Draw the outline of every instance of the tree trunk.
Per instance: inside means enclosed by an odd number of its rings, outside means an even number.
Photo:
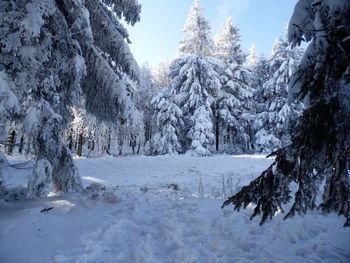
[[[140,153],[141,147],[141,141],[139,138],[138,142],[137,151],[137,155],[141,154]]]
[[[69,150],[72,151],[73,147],[73,129],[71,129],[68,136],[69,145],[68,146]]]
[[[106,152],[109,156],[110,155],[111,145],[111,132],[109,129],[108,134],[108,138],[107,136],[108,140],[107,138]]]
[[[22,154],[24,145],[25,138],[24,135],[22,135],[20,141],[19,148],[18,152],[21,154]]]
[[[219,135],[220,137],[219,128],[219,122],[220,121],[216,120],[216,152],[219,152]]]
[[[82,156],[83,150],[83,140],[84,138],[82,133],[79,133],[78,144],[77,154],[80,158]]]
[[[29,154],[30,152],[31,141],[31,137],[28,137],[27,143],[26,154]]]
[[[213,116],[216,116],[215,123],[216,128],[215,126],[215,128],[216,146],[216,152],[219,152],[219,138],[220,134],[219,129],[220,128],[219,121],[219,109],[218,100],[216,103],[215,111],[215,115]]]
[[[7,153],[8,155],[12,155],[13,154],[13,150],[16,138],[15,139],[16,135],[16,132],[13,130],[12,130],[9,135],[8,140],[8,149]]]

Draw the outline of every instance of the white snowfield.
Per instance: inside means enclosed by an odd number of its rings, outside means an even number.
[[[95,189],[86,190],[81,194],[53,195],[42,201],[0,201],[0,263],[79,262],[155,262],[163,263],[172,262],[188,263],[236,262],[350,262],[350,230],[342,227],[345,219],[334,214],[324,215],[316,211],[306,215],[283,221],[283,215],[279,214],[271,221],[259,227],[259,219],[249,220],[252,211],[252,207],[238,213],[233,211],[233,207],[221,208],[224,196],[237,191],[266,168],[273,161],[262,156],[219,156],[198,158],[187,156],[138,157],[83,159],[75,159],[86,186],[96,182],[105,185],[106,189],[95,183]],[[7,170],[7,186],[13,186],[24,183],[29,170],[15,170],[11,168]],[[43,208],[55,207],[47,212],[40,212]]]

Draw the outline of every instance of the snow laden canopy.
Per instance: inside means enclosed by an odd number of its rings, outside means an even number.
[[[211,30],[208,22],[203,15],[203,10],[200,5],[199,0],[195,0],[189,12],[187,20],[183,30],[184,34],[184,39],[180,42],[180,46],[178,52],[179,56],[185,56],[191,54],[201,56],[211,56],[213,52],[213,41],[210,32]]]
[[[283,147],[287,146],[290,142],[289,130],[296,120],[301,114],[303,107],[302,103],[288,103],[288,85],[300,62],[302,51],[298,47],[291,48],[286,39],[280,37],[276,41],[273,47],[271,57],[269,61],[269,65],[271,78],[264,83],[262,87],[258,89],[255,95],[257,113],[255,119],[254,126],[257,131],[255,137],[255,143],[258,151],[262,151],[271,152]]]
[[[241,65],[245,62],[246,57],[242,50],[241,45],[241,37],[239,28],[233,24],[233,20],[232,17],[228,17],[226,24],[223,28],[222,33],[219,37],[216,38],[215,45],[215,54],[217,58],[221,59],[224,63],[228,64],[235,63]]]
[[[222,33],[215,41],[215,55],[223,63],[223,71],[220,73],[222,86],[216,104],[217,125],[216,126],[218,137],[222,142],[217,143],[219,152],[223,150],[226,152],[239,154],[251,149],[252,138],[250,136],[251,102],[254,90],[249,85],[251,75],[248,69],[244,66],[246,57],[241,48],[241,38],[239,28],[233,24],[233,20],[229,17],[226,24],[223,28]]]
[[[286,218],[318,208],[327,213],[335,212],[346,217],[345,226],[350,226],[350,189],[349,185],[350,165],[350,84],[349,76],[350,68],[350,22],[349,18],[350,10],[350,2],[341,0],[298,0],[289,27],[289,41],[294,45],[298,45],[305,40],[312,40],[301,61],[298,69],[293,75],[289,89],[290,99],[305,99],[307,108],[298,120],[293,132],[290,145],[275,152],[276,160],[263,174],[226,201],[223,206],[233,204],[237,210],[245,208],[251,203],[256,204],[252,218],[258,215],[262,216],[261,224],[274,216],[276,212],[283,211],[283,205],[287,204],[292,198],[291,184],[295,183],[297,187],[291,208],[287,214]]]
[[[1,117],[9,121],[15,118],[22,124],[23,130],[27,136],[33,138],[37,160],[28,188],[28,198],[44,196],[50,184],[58,191],[81,190],[81,181],[70,154],[62,140],[62,134],[71,117],[70,106],[86,107],[88,111],[105,120],[112,121],[118,118],[127,118],[126,112],[131,103],[127,82],[138,77],[138,67],[127,45],[129,41],[127,30],[121,25],[120,18],[133,25],[140,19],[140,6],[136,0],[66,0],[62,1],[52,0],[36,0],[16,1],[0,0],[0,77],[1,85],[0,90],[1,110]]]
[[[213,53],[213,43],[210,28],[207,20],[204,18],[202,9],[196,0],[190,10],[184,29],[185,36],[179,47],[179,57],[173,61],[169,69],[170,85],[160,94],[153,100],[156,111],[157,122],[162,125],[157,137],[153,141],[153,145],[163,145],[166,141],[172,145],[168,147],[162,146],[159,152],[172,154],[179,151],[184,152],[189,151],[195,155],[202,156],[209,155],[213,151],[214,139],[214,130],[213,123],[214,115],[212,109],[216,97],[221,86],[218,71],[219,65],[215,59],[211,56]],[[168,130],[170,136],[164,137],[165,128]],[[162,111],[166,116],[160,118]],[[158,137],[161,142],[156,142]],[[169,109],[165,111],[164,107]]]

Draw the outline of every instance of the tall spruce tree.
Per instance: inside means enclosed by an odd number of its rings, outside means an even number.
[[[290,187],[291,183],[297,183],[297,190],[294,196],[293,204],[285,218],[289,218],[297,213],[303,213],[318,208],[327,213],[335,212],[346,217],[345,226],[350,226],[350,188],[349,184],[350,168],[350,69],[349,65],[350,59],[350,1],[299,0],[296,6],[289,25],[289,41],[294,45],[298,45],[304,40],[311,41],[303,57],[298,70],[294,73],[290,86],[290,94],[292,99],[307,99],[306,109],[300,117],[292,135],[292,141],[290,145],[275,152],[276,158],[275,162],[255,180],[226,201],[223,206],[233,204],[237,210],[245,208],[251,203],[256,204],[252,218],[258,215],[262,216],[261,223],[274,216],[278,210],[283,211],[283,206],[292,199]],[[322,193],[322,200],[319,205],[316,198],[318,193]],[[324,184],[323,189],[319,189],[322,181]]]
[[[270,74],[271,78],[264,83],[262,87],[258,89],[255,95],[257,113],[254,126],[256,131],[255,140],[255,148],[261,152],[271,152],[290,144],[290,129],[296,119],[301,114],[303,106],[301,103],[288,103],[288,85],[292,76],[296,70],[302,55],[302,51],[296,47],[292,49],[286,39],[278,38],[273,47],[269,65]]]
[[[140,7],[136,0],[106,0],[96,1],[92,0],[80,1],[34,0],[16,1],[0,0],[0,61],[1,81],[5,81],[9,91],[7,97],[16,97],[8,101],[7,112],[18,111],[16,104],[21,106],[18,118],[23,124],[23,129],[28,136],[35,138],[34,146],[38,157],[33,172],[28,184],[28,198],[40,197],[45,195],[51,184],[56,191],[69,191],[82,189],[81,180],[69,151],[63,143],[62,136],[71,116],[70,106],[77,105],[83,100],[88,111],[94,113],[97,117],[110,121],[124,114],[129,102],[129,93],[125,87],[125,78],[138,78],[138,67],[127,45],[128,33],[119,21],[122,17],[128,23],[134,25],[139,19]]]
[[[210,154],[214,149],[214,144],[213,109],[216,98],[221,85],[218,70],[221,67],[213,57],[213,43],[209,25],[204,16],[198,0],[195,0],[193,5],[190,10],[184,30],[185,36],[179,47],[179,58],[174,61],[171,66],[169,75],[171,80],[170,89],[174,90],[176,105],[182,110],[184,124],[182,128],[179,132],[180,142],[183,151],[190,151],[195,155],[201,156]]]
[[[233,20],[229,17],[221,35],[216,40],[216,48],[215,53],[218,59],[222,61],[224,70],[221,74],[222,87],[217,101],[216,108],[217,121],[216,130],[217,140],[220,138],[221,143],[216,144],[222,147],[221,151],[225,151],[231,153],[241,153],[245,152],[251,148],[250,127],[250,120],[249,115],[251,108],[251,101],[254,91],[249,85],[251,74],[244,65],[246,57],[241,48],[241,38],[239,28],[233,24]]]
[[[144,140],[143,144],[147,146],[150,142],[155,132],[157,125],[153,121],[153,117],[155,109],[152,105],[152,100],[156,94],[160,89],[154,77],[148,64],[144,64],[141,68],[140,73],[140,80],[138,86],[138,90],[136,98],[136,103],[140,111],[142,112],[143,116],[144,133],[143,134]]]
[[[151,141],[150,148],[150,154],[155,155],[162,155],[166,154],[175,155],[182,152],[181,146],[179,141],[178,134],[183,125],[182,116],[182,112],[179,107],[175,104],[174,100],[176,95],[174,89],[169,88],[165,88],[155,96],[152,100],[152,104],[155,110],[155,114],[154,118],[158,129]]]
[[[195,0],[189,12],[187,20],[184,27],[183,32],[185,37],[180,43],[178,53],[180,57],[185,56],[191,54],[203,57],[207,56],[211,56],[213,53],[213,41],[211,35],[211,30],[208,22],[204,16],[202,7],[200,5],[199,0]]]

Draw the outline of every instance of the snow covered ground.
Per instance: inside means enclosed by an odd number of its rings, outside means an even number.
[[[163,157],[136,157],[85,159],[75,159],[86,186],[95,183],[105,185],[99,191],[90,189],[81,194],[53,195],[42,201],[0,201],[0,262],[146,262],[334,262],[350,262],[350,230],[343,228],[344,218],[333,215],[323,215],[318,212],[284,221],[281,214],[261,227],[257,218],[249,222],[252,207],[239,213],[233,211],[232,207],[220,209],[224,196],[228,196],[255,177],[273,161],[262,156],[219,156],[200,158],[187,156]],[[9,168],[6,172],[8,187],[23,185],[30,170]],[[55,207],[47,212],[39,212],[48,207]],[[10,158],[11,163],[19,160]]]

